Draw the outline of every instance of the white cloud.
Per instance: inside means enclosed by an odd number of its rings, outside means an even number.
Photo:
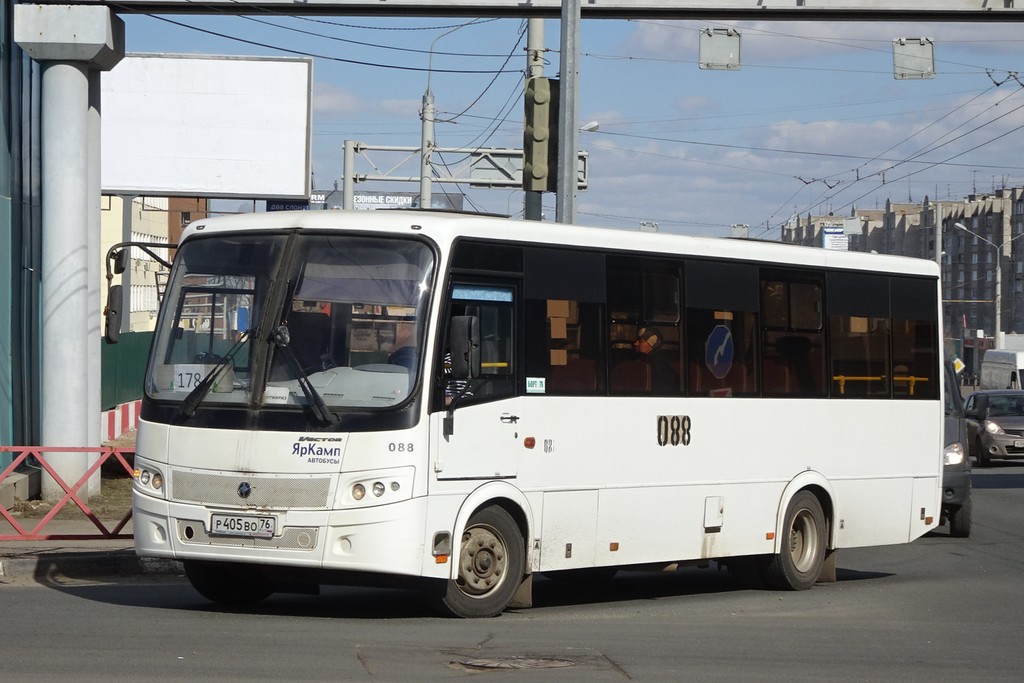
[[[354,114],[359,112],[362,106],[359,96],[345,89],[329,83],[315,83],[312,101],[313,115],[332,116]]]

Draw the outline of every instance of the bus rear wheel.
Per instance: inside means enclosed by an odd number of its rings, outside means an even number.
[[[231,606],[249,606],[259,603],[273,593],[275,586],[273,582],[265,576],[258,566],[227,563],[187,560],[183,562],[186,575],[193,587],[204,597],[213,602]]]
[[[444,607],[454,615],[469,618],[494,616],[504,610],[515,595],[525,570],[525,553],[523,537],[518,526],[509,513],[500,507],[493,506],[482,509],[473,515],[462,535],[457,578],[447,582],[441,601]]]
[[[812,587],[820,575],[826,551],[826,526],[825,517],[820,503],[815,495],[808,491],[800,491],[792,499],[787,508],[783,529],[783,537],[779,553],[762,558],[762,575],[767,587],[778,590],[806,590]]]

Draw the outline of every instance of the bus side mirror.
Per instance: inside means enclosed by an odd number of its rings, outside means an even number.
[[[475,316],[453,316],[450,325],[451,379],[470,379],[479,376],[480,368],[480,345],[479,318]]]
[[[126,270],[127,264],[127,259],[129,251],[128,249],[120,249],[114,253],[112,258],[114,274],[121,274]]]
[[[108,289],[107,305],[104,311],[105,325],[105,338],[108,343],[113,344],[118,343],[121,323],[121,312],[123,301],[122,285],[111,285]]]

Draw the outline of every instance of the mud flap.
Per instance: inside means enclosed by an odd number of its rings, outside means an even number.
[[[827,549],[825,555],[817,581],[819,583],[832,583],[837,581],[836,575],[837,549]]]
[[[517,609],[532,608],[532,582],[533,574],[529,573],[523,577],[523,580],[512,597],[507,606],[508,608]]]

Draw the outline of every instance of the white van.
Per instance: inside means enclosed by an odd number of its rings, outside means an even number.
[[[992,349],[985,352],[982,362],[980,380],[980,389],[1024,389],[1024,351],[1019,351],[1000,349]]]

